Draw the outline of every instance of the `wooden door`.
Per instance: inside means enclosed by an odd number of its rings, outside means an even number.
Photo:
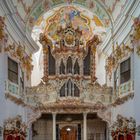
[[[77,132],[75,128],[70,126],[65,126],[67,127],[62,128],[60,133],[61,139],[62,140],[77,140],[77,133],[76,135]]]

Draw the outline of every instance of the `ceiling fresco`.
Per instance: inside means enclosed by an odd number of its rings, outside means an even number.
[[[55,32],[59,25],[64,26],[65,26],[66,22],[65,21],[71,20],[72,24],[75,29],[77,25],[80,25],[81,31],[82,29],[83,37],[87,40],[90,38],[88,37],[94,35],[92,34],[97,34],[101,36],[103,40],[105,36],[105,35],[112,28],[114,23],[117,19],[118,17],[128,5],[128,4],[133,1],[129,0],[6,0],[6,3],[11,3],[9,6],[13,5],[17,15],[19,16],[21,20],[24,24],[26,29],[26,33],[31,34],[32,37],[37,43],[39,39],[39,34],[44,32],[48,35],[54,40],[56,40],[58,36],[55,36]],[[69,9],[65,8],[69,6]]]
[[[86,41],[87,41],[92,38],[94,34],[101,35],[99,36],[104,37],[106,32],[106,29],[104,23],[94,14],[85,9],[78,6],[61,6],[63,7],[58,7],[46,13],[37,20],[34,24],[33,30],[32,32],[32,36],[34,39],[35,40],[39,40],[39,34],[45,32],[46,36],[49,36],[53,41],[57,41],[59,38],[59,37],[56,32],[57,32],[58,28],[63,27],[61,28],[65,28],[67,24],[71,23],[73,28],[75,29],[79,28],[82,32],[83,39]]]
[[[33,26],[34,28],[34,23],[36,22],[39,17],[51,9],[55,9],[53,8],[60,6],[58,7],[63,6],[68,6],[70,5],[79,7],[80,6],[86,8],[87,10],[86,6],[87,8],[87,5],[91,5],[89,3],[85,3],[85,2],[84,0],[82,4],[82,0],[81,3],[78,1],[76,1],[70,4],[63,1],[54,1],[54,3],[43,1],[41,3],[40,2],[36,8],[35,6],[35,8],[31,13],[29,18],[28,16],[28,20],[27,24],[28,30],[32,29]],[[100,6],[98,3],[94,2],[92,10],[89,10],[97,16],[95,17],[98,17],[106,27],[109,27],[111,23],[110,22],[110,18],[106,11],[102,8]]]
[[[107,14],[108,16],[109,14],[112,18],[112,20],[115,20],[121,12],[124,7],[125,9],[125,7],[130,0],[12,0],[13,5],[15,6],[18,14],[21,18],[24,21],[22,22],[27,22],[29,19],[29,23],[30,21],[32,26],[32,22],[36,20],[40,17],[40,15],[49,10],[57,6],[64,4],[77,4],[81,5],[85,7],[96,14],[101,19],[107,20],[108,18]],[[108,24],[108,21],[106,21],[107,23],[105,24]]]
[[[63,7],[56,11],[53,16],[50,17],[46,22],[47,27],[46,27],[45,31],[47,34],[48,35],[55,40],[58,40],[59,36],[56,33],[58,28],[61,27],[65,28],[67,24],[71,23],[73,28],[75,28],[75,29],[79,27],[82,32],[83,36],[87,41],[92,35],[92,30],[90,24],[90,19],[87,17],[83,15],[81,11],[72,6],[66,6],[68,7]]]

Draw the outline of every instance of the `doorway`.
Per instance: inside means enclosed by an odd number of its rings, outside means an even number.
[[[63,127],[60,131],[60,140],[77,140],[77,129],[75,127],[71,126],[67,126]]]

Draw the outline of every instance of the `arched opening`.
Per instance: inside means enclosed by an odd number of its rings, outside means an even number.
[[[71,80],[69,79],[67,83],[67,87],[66,85],[67,91],[67,96],[72,96],[72,88],[73,84]]]
[[[76,85],[75,83],[74,85],[74,97],[79,97],[80,95],[80,90],[79,89]]]
[[[76,59],[74,66],[74,74],[80,74],[80,69],[78,61],[78,59]]]
[[[72,66],[73,68],[72,63],[72,59],[69,55],[67,62],[67,74],[71,74],[70,73],[72,74]]]
[[[65,97],[65,84],[61,87],[60,92],[60,97]]]
[[[64,59],[61,59],[60,68],[60,74],[65,74],[65,66],[63,60]]]

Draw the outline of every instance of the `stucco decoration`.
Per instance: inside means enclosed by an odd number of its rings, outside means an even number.
[[[101,42],[99,37],[97,36],[99,35],[95,35],[89,40],[87,42],[85,38],[84,40],[83,31],[85,29],[78,27],[80,26],[76,26],[76,28],[73,27],[72,21],[68,21],[68,22],[66,25],[66,27],[59,26],[54,32],[58,38],[56,39],[52,37],[45,31],[45,32],[40,34],[40,42],[43,46],[44,62],[44,75],[43,79],[45,83],[49,78],[57,79],[58,77],[59,81],[61,79],[60,83],[69,77],[59,73],[59,69],[61,61],[63,60],[65,67],[68,59],[70,55],[74,63],[77,59],[77,61],[79,64],[80,68],[80,72],[78,75],[74,75],[72,76],[73,80],[73,82],[79,83],[83,76],[83,71],[82,69],[83,61],[86,56],[88,52],[88,49],[91,48],[91,56],[92,54],[91,61],[91,77],[93,82],[96,81],[95,73],[96,67],[95,62],[96,48],[100,43]],[[50,53],[52,54],[56,61],[56,75],[50,77],[49,75],[48,77],[48,71],[49,67],[48,65],[49,61],[48,56],[48,47],[50,47]]]
[[[42,0],[40,3],[40,0],[29,0],[31,1],[25,0],[12,0],[12,4],[16,7],[16,11],[19,16],[20,16],[24,23],[26,19],[30,14],[35,16],[36,20],[41,13],[42,12],[46,10],[52,9],[52,8],[57,6],[58,5],[66,4],[67,5],[73,5],[75,4],[84,6],[92,11],[93,11],[102,18],[104,17],[103,11],[101,5],[103,5],[108,13],[110,13],[114,20],[119,16],[121,12],[129,2],[129,0],[122,0],[120,1],[116,0],[108,1],[110,0],[105,0],[97,1],[97,2],[93,0],[59,0]],[[37,11],[38,9],[38,14],[37,14],[36,10]],[[32,9],[35,8],[34,10]]]
[[[97,112],[97,115],[105,121],[107,122],[109,127],[111,126],[111,120],[112,122],[111,118],[112,112],[111,114],[111,110],[112,109],[108,108],[105,110],[101,110]]]
[[[134,118],[130,117],[129,119],[120,115],[117,116],[117,121],[113,123],[112,128],[111,126],[111,131],[113,139],[120,137],[123,137],[124,139],[128,138],[127,139],[133,140],[135,139],[136,127],[136,122]]]
[[[7,119],[4,123],[4,139],[8,139],[8,137],[16,138],[17,139],[18,137],[23,140],[25,140],[26,136],[26,128],[27,128],[26,124],[22,122],[22,120],[21,116],[17,115],[19,116],[14,117],[16,118],[11,118]]]
[[[87,1],[74,1],[70,2],[66,3],[68,2],[61,0],[63,1],[45,1],[45,0],[37,4],[35,8],[30,14],[30,16],[28,20],[30,27],[33,27],[34,23],[39,19],[39,21],[42,21],[40,20],[44,18],[40,16],[46,12],[49,11],[49,10],[59,6],[59,7],[66,6],[71,6],[80,7],[81,4],[85,9],[89,9],[92,13],[96,13],[96,16],[92,19],[96,21],[96,25],[102,25],[103,27],[103,23],[106,27],[110,26],[110,19],[106,11],[101,6],[98,2],[94,1],[93,0],[91,5],[90,6],[90,2],[89,0]],[[42,22],[37,22],[37,23],[41,23]],[[102,22],[99,21],[101,20]]]
[[[25,69],[26,74],[27,78],[27,80],[29,80],[31,75],[31,72],[33,68],[33,65],[31,64],[32,62],[32,56],[27,54],[25,51],[25,46],[21,45],[19,41],[19,44],[15,44],[15,43],[7,45],[8,46],[4,48],[5,52],[6,52],[12,57],[17,59],[20,63],[22,68]]]
[[[129,56],[130,56],[131,53],[133,53],[134,49],[131,47],[127,45],[125,45],[124,43],[121,45],[116,44],[116,46],[113,46],[113,51],[111,55],[107,58],[106,63],[106,67],[105,65],[107,75],[108,75],[110,80],[111,80],[114,68],[115,70],[116,68],[119,64],[120,64],[121,60]]]
[[[20,25],[22,26],[21,30],[24,32],[23,30],[25,29],[26,36],[31,35],[32,33],[33,40],[38,44],[40,45],[38,41],[39,37],[38,33],[39,34],[43,32],[45,28],[46,20],[57,10],[63,7],[70,7],[72,6],[78,9],[79,9],[79,6],[82,10],[81,13],[87,16],[92,15],[91,17],[91,21],[95,24],[90,27],[97,27],[93,29],[96,30],[99,34],[105,37],[107,37],[105,33],[110,34],[110,31],[113,26],[113,23],[117,23],[117,21],[118,17],[122,18],[121,14],[129,9],[126,7],[128,7],[133,3],[129,0],[111,0],[113,1],[107,0],[5,0],[7,1],[3,1],[3,5],[5,5],[9,10],[10,14],[14,17],[10,19],[15,21],[12,22],[18,23],[20,29]],[[89,11],[91,14],[87,12],[85,11]]]
[[[5,18],[1,16],[0,17],[0,44],[1,42],[0,49],[0,53],[2,51],[3,45],[2,44],[6,45],[5,44],[6,42],[7,44],[8,36],[5,32],[5,26],[6,28],[5,22]]]
[[[40,118],[43,113],[52,113],[50,114],[54,113],[56,114],[65,113],[84,113],[82,112],[91,113],[97,113],[98,116],[103,120],[107,122],[110,127],[111,119],[111,112],[110,108],[107,109],[103,104],[99,102],[93,105],[92,106],[92,110],[91,108],[87,108],[82,106],[83,107],[76,107],[77,103],[79,106],[79,101],[75,101],[74,99],[75,106],[72,102],[72,99],[68,100],[65,100],[63,104],[61,100],[59,103],[58,103],[60,108],[59,109],[57,105],[56,104],[56,108],[52,105],[51,104],[49,105],[50,107],[38,110],[39,109],[31,110],[32,111],[28,112],[27,117],[27,123],[29,128],[33,123],[34,122],[39,118]],[[70,101],[69,106],[71,103],[72,107],[66,107],[66,104],[68,105],[68,101]],[[64,105],[64,108],[60,106],[61,106]],[[66,101],[67,103],[65,103]]]
[[[45,31],[44,31],[46,35],[51,37],[55,41],[59,39],[59,35],[55,33],[60,27],[64,28],[70,21],[71,23],[73,28],[76,29],[78,26],[81,31],[82,31],[82,35],[84,40],[88,40],[93,37],[93,32],[91,31],[96,29],[95,28],[96,22],[92,23],[93,21],[90,16],[88,16],[82,12],[82,10],[77,8],[73,6],[66,6],[61,8],[57,10],[56,11],[56,12],[46,20],[46,24]],[[102,21],[101,22],[96,15],[96,17],[101,24],[101,28],[103,26]],[[95,26],[91,26],[91,24],[93,25]]]
[[[30,88],[27,88],[26,98],[25,100],[27,105],[35,109],[36,111],[39,110],[42,112],[46,112],[47,113],[56,111],[57,112],[65,112],[69,113],[75,111],[81,112],[85,110],[87,110],[90,112],[95,112],[101,110],[105,110],[110,103],[110,99],[111,89],[108,88],[104,86],[105,87],[98,86],[98,84],[93,85],[93,89],[94,88],[97,90],[93,92],[88,94],[86,92],[84,96],[82,95],[79,97],[59,97],[59,96],[56,91],[56,88],[54,88],[58,86],[57,82],[52,85],[51,83],[45,84],[42,83],[38,85],[38,86]],[[98,96],[98,99],[92,100],[87,96],[91,96],[91,95],[96,97],[97,98]],[[107,93],[103,95],[105,99],[102,98],[103,94],[102,95],[101,90]]]
[[[32,35],[31,35],[33,39],[37,44],[41,46],[40,41],[39,43],[40,34],[42,34],[52,41],[53,46],[57,46],[57,42],[60,38],[58,33],[56,32],[59,30],[66,28],[66,27],[70,22],[72,25],[73,29],[76,29],[81,31],[82,35],[81,42],[85,42],[84,43],[92,39],[94,37],[92,36],[98,35],[101,41],[106,37],[107,30],[108,30],[101,19],[94,13],[93,13],[88,10],[83,8],[83,7],[71,5],[65,5],[63,6],[55,7],[53,10],[45,13],[35,22],[34,23],[32,31]]]
[[[133,99],[134,95],[134,92],[132,92],[128,93],[129,94],[122,96],[124,97],[119,97],[119,96],[114,98],[113,101],[113,103],[111,105],[115,107],[124,103],[131,99]]]
[[[32,87],[27,87],[26,90],[25,95],[23,99],[18,101],[22,104],[29,107],[35,111],[43,113],[59,112],[60,113],[81,113],[86,111],[89,112],[100,112],[108,109],[111,102],[110,98],[111,98],[112,89],[106,85],[101,86],[96,80],[96,65],[95,61],[96,49],[101,41],[99,35],[94,34],[89,38],[85,38],[84,33],[86,28],[89,33],[93,31],[90,28],[88,18],[87,18],[81,14],[73,17],[75,19],[71,20],[67,19],[67,24],[63,27],[63,21],[61,25],[61,17],[56,18],[54,14],[49,20],[46,29],[40,36],[40,42],[43,46],[44,70],[44,76],[41,83],[36,86]],[[67,9],[65,7],[58,10],[62,15],[62,21],[66,15],[67,16],[73,13],[77,15],[79,11],[73,7],[66,7],[70,9],[67,14],[63,11]],[[59,21],[56,23],[60,23],[60,26],[57,27],[52,35],[48,30],[51,26],[54,20]],[[89,63],[90,71],[84,73],[84,65],[86,68],[86,62]],[[60,67],[63,59],[63,66],[66,68],[62,74]],[[77,20],[82,23],[82,27],[75,25],[75,21],[77,24]],[[56,66],[52,69],[55,70],[52,74],[49,68],[53,66]],[[57,40],[53,35],[57,34]],[[60,15],[58,14],[55,12],[58,17]]]
[[[132,36],[132,42],[134,45],[135,47],[136,45],[136,52],[140,57],[140,17],[138,17],[134,19],[134,21],[133,28],[134,28]]]
[[[30,126],[34,123],[33,122],[37,121],[37,119],[41,117],[42,113],[42,112],[38,110],[39,111],[30,110],[27,114],[27,123],[28,127],[32,127]]]

